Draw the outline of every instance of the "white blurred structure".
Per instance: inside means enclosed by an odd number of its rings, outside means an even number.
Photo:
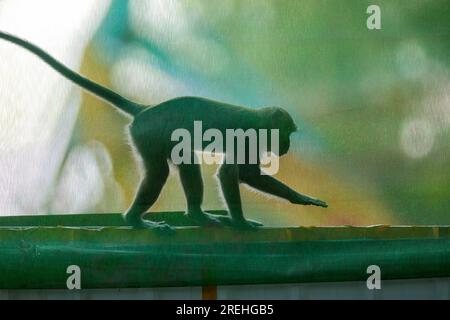
[[[47,213],[51,209],[48,205],[50,196],[60,194],[67,190],[69,181],[61,182],[56,181],[73,130],[80,104],[80,89],[64,79],[34,56],[18,47],[0,40],[0,215]],[[74,70],[79,69],[85,49],[108,9],[111,0],[2,0],[0,4],[0,29],[27,39],[43,48]],[[79,183],[74,188],[82,188],[87,192],[98,187],[98,183],[88,183],[72,176],[66,172],[75,171],[65,167],[66,177],[73,177],[73,183]],[[97,155],[79,151],[76,156],[86,155],[85,158],[74,164],[76,169],[83,171],[82,165],[90,166],[89,159]],[[67,188],[60,191],[54,189],[53,185],[63,185]],[[86,206],[77,203],[71,207],[86,209]],[[55,206],[60,209],[61,198]]]

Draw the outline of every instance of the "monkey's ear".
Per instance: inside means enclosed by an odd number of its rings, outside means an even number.
[[[275,107],[271,107],[271,110],[270,115],[271,121],[274,126],[275,127],[279,127],[284,125],[285,119],[285,113],[281,108]]]
[[[268,109],[270,118],[273,120],[277,121],[281,120],[283,117],[283,112],[280,108],[274,107],[269,107]]]
[[[273,116],[276,117],[282,117],[284,113],[282,109],[278,107],[272,107],[273,109]]]
[[[272,107],[271,110],[271,114],[270,118],[271,118],[272,127],[277,128],[278,128],[289,131],[291,133],[297,131],[298,129],[289,113],[284,109],[279,107]]]
[[[278,128],[280,129],[284,127],[285,123],[285,113],[282,108],[274,107],[266,107],[262,109],[264,122],[268,128]]]

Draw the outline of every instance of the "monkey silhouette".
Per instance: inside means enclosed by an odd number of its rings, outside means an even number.
[[[164,232],[173,232],[173,228],[164,222],[154,222],[143,219],[143,216],[156,201],[168,177],[171,151],[176,143],[170,138],[175,129],[183,128],[193,134],[194,121],[201,121],[204,129],[215,128],[225,135],[227,129],[256,129],[279,129],[279,156],[285,155],[289,150],[291,134],[298,129],[287,111],[279,107],[269,107],[254,109],[229,104],[199,97],[180,97],[150,106],[143,105],[129,100],[115,92],[71,70],[39,47],[16,36],[0,31],[0,38],[18,45],[34,54],[63,76],[87,91],[97,96],[132,118],[129,130],[132,144],[143,165],[143,175],[132,204],[123,215],[126,222],[134,228],[153,229]],[[252,229],[263,225],[259,222],[245,219],[242,208],[239,186],[240,183],[246,184],[255,189],[287,200],[294,204],[309,205],[324,207],[328,206],[325,202],[297,192],[273,177],[262,173],[260,166],[262,156],[258,153],[257,162],[252,164],[246,163],[240,164],[236,161],[226,161],[229,154],[225,154],[225,159],[217,171],[217,175],[229,215],[223,216],[210,214],[202,210],[204,188],[199,163],[195,161],[176,165],[187,202],[186,216],[200,226],[228,226],[240,229]],[[196,156],[194,151],[202,151],[193,149],[191,154],[193,161]]]

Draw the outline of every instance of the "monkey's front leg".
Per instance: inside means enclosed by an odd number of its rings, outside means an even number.
[[[266,193],[274,195],[285,199],[295,204],[312,205],[323,207],[328,207],[327,203],[321,200],[313,198],[297,192],[271,176],[261,174],[261,170],[258,165],[245,165],[240,172],[239,176],[240,180],[248,185]]]
[[[239,185],[239,169],[237,165],[227,164],[224,163],[220,168],[218,172],[218,177],[220,181],[222,192],[228,208],[231,217],[220,217],[219,219],[226,225],[242,229],[252,229],[263,225],[258,222],[245,219],[243,214],[240,194]]]

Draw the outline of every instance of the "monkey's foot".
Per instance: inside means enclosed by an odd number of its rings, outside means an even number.
[[[219,219],[219,216],[203,212],[197,213],[192,213],[188,212],[187,211],[186,216],[195,223],[201,226],[221,226],[223,225]]]
[[[218,218],[223,225],[226,226],[242,230],[255,230],[259,227],[263,226],[263,224],[257,221],[244,219],[234,219],[228,216],[218,216]]]

